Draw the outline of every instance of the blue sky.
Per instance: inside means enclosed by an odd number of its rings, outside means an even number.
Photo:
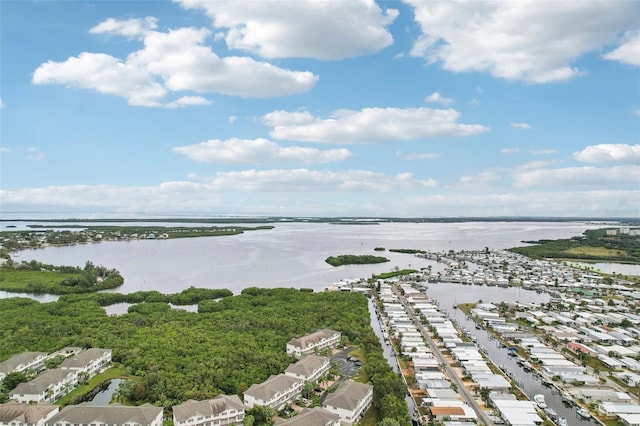
[[[303,216],[479,216],[640,217],[640,2],[621,0],[549,1],[545,0],[493,1],[254,0],[100,1],[1,1],[0,6],[0,156],[0,201],[2,217],[84,217],[260,215]]]

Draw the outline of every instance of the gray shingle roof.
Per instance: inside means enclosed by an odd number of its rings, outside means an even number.
[[[294,338],[289,341],[288,344],[298,347],[303,349],[307,347],[318,343],[323,339],[327,339],[340,332],[328,329],[322,329],[315,332],[298,338]]]
[[[8,359],[0,363],[0,372],[7,373],[11,372],[20,365],[25,365],[30,363],[34,361],[39,357],[48,355],[47,353],[41,352],[25,352],[18,354],[14,355]]]
[[[286,391],[296,383],[302,383],[302,380],[281,374],[279,375],[274,375],[270,377],[265,381],[261,383],[252,385],[244,394],[252,396],[257,399],[264,401],[270,400],[276,393]]]
[[[105,353],[111,351],[108,349],[94,348],[90,348],[64,360],[59,367],[62,368],[73,369],[86,367],[90,362],[104,355]]]
[[[65,407],[56,415],[46,422],[46,426],[52,426],[56,423],[86,424],[99,423],[114,425],[132,424],[145,425],[151,424],[158,415],[162,413],[163,409],[149,404],[145,404],[141,406],[124,406],[117,404],[106,406],[95,406],[84,403],[79,405]]]
[[[341,384],[335,392],[329,394],[324,401],[324,405],[342,408],[348,410],[352,410],[356,408],[359,401],[361,401],[373,387],[372,385],[349,381],[348,381]]]
[[[19,384],[10,394],[40,394],[46,390],[50,386],[58,383],[64,380],[69,374],[77,374],[70,370],[65,370],[57,368],[59,369],[48,370],[29,382]]]
[[[276,426],[323,426],[332,425],[339,421],[340,417],[336,414],[334,414],[323,408],[319,407],[314,407],[316,408],[302,410],[297,416],[289,419],[279,419],[276,422]]]
[[[316,370],[326,363],[330,359],[327,357],[314,355],[310,355],[301,359],[296,363],[289,366],[286,370],[287,373],[308,377]]]
[[[21,404],[15,401],[11,401],[4,404],[0,404],[0,423],[8,424],[11,422],[17,422],[34,424],[43,419],[49,415],[58,411],[58,406],[56,405],[46,403],[32,404]]]
[[[189,400],[181,404],[173,406],[173,414],[176,420],[177,421],[182,422],[194,416],[207,416],[216,415],[228,410],[233,410],[244,411],[244,405],[237,395],[227,396],[229,395],[220,395],[212,399],[200,401]]]

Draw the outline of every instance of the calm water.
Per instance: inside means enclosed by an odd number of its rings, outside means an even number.
[[[342,279],[366,278],[378,273],[387,272],[396,267],[418,269],[429,265],[429,261],[405,254],[373,251],[375,247],[440,251],[459,250],[501,249],[522,245],[521,241],[528,240],[566,238],[582,234],[584,230],[603,226],[579,222],[467,222],[463,223],[383,223],[379,225],[333,225],[325,223],[277,223],[273,230],[253,231],[233,236],[121,242],[108,242],[22,251],[13,256],[17,260],[35,260],[50,264],[83,266],[88,259],[96,264],[118,269],[125,279],[125,283],[115,291],[126,293],[142,290],[157,290],[164,293],[174,293],[191,286],[211,288],[227,288],[237,294],[247,286],[270,287],[305,287],[320,290]],[[341,254],[378,254],[389,258],[390,262],[374,265],[352,265],[335,268],[323,262],[326,257]]]

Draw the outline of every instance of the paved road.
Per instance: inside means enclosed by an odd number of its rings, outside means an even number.
[[[489,426],[495,425],[492,420],[465,386],[463,382],[446,360],[434,341],[431,338],[428,331],[415,314],[411,306],[401,294],[397,293],[402,303],[410,318],[414,323],[425,339],[429,344],[431,350],[441,366],[444,366],[445,371],[450,378],[457,386],[459,392],[467,403],[475,412],[478,417],[479,423]]]

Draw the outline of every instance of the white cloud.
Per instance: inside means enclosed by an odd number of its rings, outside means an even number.
[[[480,134],[490,130],[488,127],[476,124],[459,124],[460,113],[453,109],[410,108],[406,109],[392,108],[366,108],[360,111],[338,110],[331,117],[326,119],[314,117],[307,111],[288,112],[284,111],[274,111],[263,116],[264,123],[273,128],[269,134],[275,139],[336,143],[356,143],[379,142],[450,136],[468,136]]]
[[[187,156],[194,161],[205,162],[264,164],[278,162],[290,162],[308,164],[341,161],[352,155],[347,149],[320,150],[304,147],[282,147],[275,143],[262,138],[251,140],[233,138],[228,140],[211,140],[197,144],[172,148],[173,151]]]
[[[633,31],[627,31],[624,36],[625,41],[620,46],[604,55],[603,58],[631,65],[640,66],[640,30]]]
[[[46,156],[43,152],[41,152],[39,148],[35,147],[28,147],[27,149],[26,147],[27,154],[25,158],[28,160],[35,161],[43,160]]]
[[[126,20],[118,20],[113,18],[109,18],[89,30],[89,33],[94,34],[108,34],[119,35],[131,38],[139,38],[145,35],[152,30],[154,30],[158,27],[157,22],[157,18],[150,16],[143,18],[133,18]]]
[[[123,60],[106,54],[84,52],[63,62],[47,61],[35,70],[32,81],[36,84],[62,84],[71,87],[94,90],[100,93],[124,97],[130,105],[173,108],[190,105],[208,105],[209,101],[199,96],[184,96],[174,102],[164,102],[165,97],[171,92],[193,91],[199,93],[218,93],[233,96],[264,98],[296,94],[310,90],[319,79],[310,72],[290,71],[265,62],[259,62],[247,57],[218,57],[205,43],[209,30],[188,27],[164,32],[148,31],[144,37],[144,48],[130,54]]]
[[[0,146],[0,153],[5,154],[7,154],[11,152],[11,148],[10,150],[9,148]]]
[[[530,187],[534,186],[541,187],[560,187],[565,188],[569,187],[588,188],[606,187],[611,188],[613,184],[618,186],[631,185],[637,187],[640,183],[640,166],[634,165],[627,165],[608,168],[584,167],[572,167],[553,169],[541,169],[521,171],[516,171],[513,176],[515,187]]]
[[[195,105],[204,106],[209,105],[212,103],[205,98],[198,96],[184,96],[176,100],[165,104],[165,108],[166,107],[170,109],[183,107],[190,106],[197,106]]]
[[[578,161],[592,163],[611,163],[634,164],[640,164],[640,144],[633,145],[621,144],[601,144],[599,145],[589,146],[582,150],[573,154],[573,157]]]
[[[631,112],[633,112],[631,113],[637,116],[640,116],[640,108],[633,108]]]
[[[510,124],[512,128],[528,130],[533,128],[530,124],[523,122],[511,122]]]
[[[517,153],[521,150],[519,148],[515,147],[511,147],[507,148],[504,148],[500,150],[501,154],[506,155],[512,155]]]
[[[229,123],[233,124],[234,123],[237,121],[238,117],[233,115],[231,116],[229,116],[228,119]]]
[[[535,155],[548,155],[557,153],[558,151],[554,149],[540,149],[536,150],[529,150],[529,153]]]
[[[440,104],[444,106],[449,106],[454,103],[453,99],[442,97],[439,92],[435,92],[425,98],[425,102],[432,103],[436,103]]]
[[[399,150],[395,155],[405,160],[428,160],[435,159],[441,157],[441,154],[435,153],[413,153],[415,152],[406,153]]]
[[[464,176],[460,177],[459,181],[460,183],[468,186],[471,185],[483,185],[501,180],[500,176],[497,172],[493,171],[486,171],[474,176]]]
[[[0,99],[0,108],[4,108],[6,105],[2,99]]]
[[[411,55],[427,58],[428,63],[440,63],[444,69],[456,72],[489,72],[495,77],[532,83],[544,83],[570,80],[586,72],[571,65],[579,56],[598,49],[612,42],[620,32],[637,26],[637,5],[630,1],[591,0],[581,1],[542,2],[538,0],[496,1],[443,1],[403,0],[414,8],[415,18],[422,30],[422,34],[415,42]]]
[[[328,1],[297,1],[264,0],[253,2],[249,8],[245,2],[229,2],[202,0],[175,0],[184,7],[203,9],[211,17],[214,27],[225,31],[217,37],[223,36],[228,47],[253,53],[265,58],[279,58],[302,57],[330,60],[375,53],[393,44],[393,37],[387,29],[398,15],[398,11],[394,9],[383,10],[372,0]]]

